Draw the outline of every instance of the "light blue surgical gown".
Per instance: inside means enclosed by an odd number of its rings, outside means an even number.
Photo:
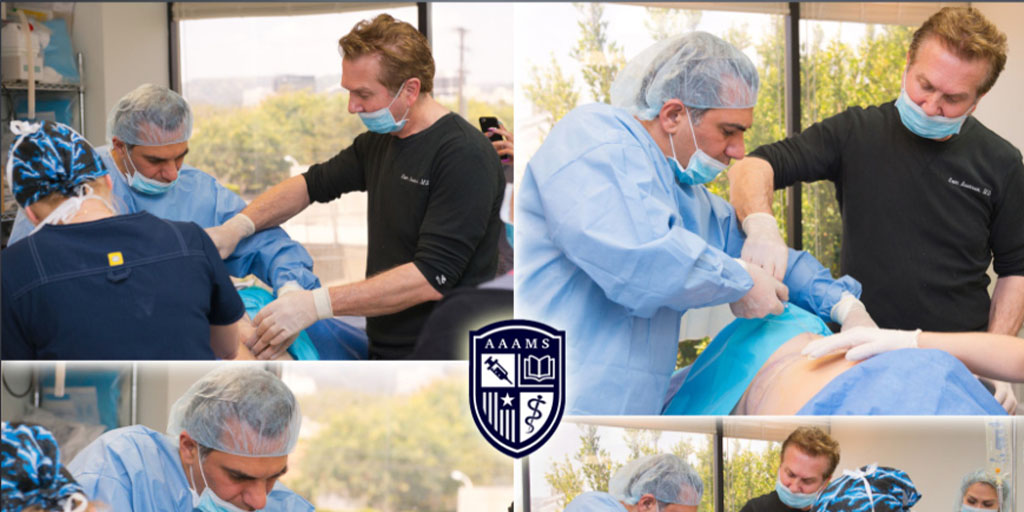
[[[127,512],[167,511],[188,512],[193,510],[192,493],[180,459],[176,439],[141,425],[110,430],[85,447],[66,467],[82,487],[85,494],[91,499],[104,504],[112,511]],[[266,511],[306,512],[315,510],[310,503],[277,481],[267,497]]]
[[[609,494],[602,492],[591,491],[580,494],[569,503],[564,512],[626,512],[627,510],[621,503]]]
[[[219,184],[215,178],[196,168],[186,165],[182,166],[176,185],[166,193],[159,195],[146,195],[130,189],[125,178],[118,170],[111,155],[110,146],[102,146],[96,150],[109,168],[114,187],[113,194],[127,210],[121,213],[146,211],[158,217],[176,221],[191,221],[204,228],[219,225],[244,209],[246,204],[241,197]],[[240,242],[225,264],[231,276],[242,277],[252,274],[277,290],[287,281],[296,280],[305,290],[320,287],[319,279],[312,273],[313,259],[302,245],[288,237],[283,229],[276,227],[258,232]],[[34,227],[19,209],[9,242],[12,243],[29,234]]]
[[[590,104],[571,111],[553,129],[528,165],[516,199],[516,317],[540,321],[567,332],[567,415],[659,414],[677,357],[680,320],[685,310],[739,301],[753,285],[750,275],[733,258],[739,257],[744,240],[733,207],[701,186],[679,185],[667,160],[645,128],[627,112],[604,104]],[[785,281],[790,291],[790,301],[826,319],[844,290],[860,296],[860,284],[848,276],[836,281],[809,253],[791,251]]]

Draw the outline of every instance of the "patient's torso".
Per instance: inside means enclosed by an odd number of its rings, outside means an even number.
[[[841,352],[813,360],[801,355],[803,349],[809,342],[822,337],[818,335],[807,333],[793,338],[776,350],[756,375],[733,411],[734,414],[766,415],[793,415],[807,402],[834,378],[856,364],[845,359]]]

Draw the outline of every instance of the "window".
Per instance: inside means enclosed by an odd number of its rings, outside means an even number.
[[[914,28],[900,25],[879,25],[849,22],[802,20],[800,26],[801,40],[801,129],[855,106],[867,107],[894,100],[899,93],[906,53]],[[802,185],[802,248],[816,257],[835,276],[839,276],[839,257],[842,234],[842,221],[833,183],[828,180]],[[777,212],[782,209],[781,204],[776,207]]]
[[[417,8],[412,6],[338,13],[263,17],[188,19],[179,22],[182,93],[192,106],[196,120],[187,163],[215,176],[222,184],[249,201],[273,185],[305,171],[312,164],[329,159],[365,130],[358,117],[347,113],[347,92],[340,87],[341,64],[336,42],[358,22],[386,11],[397,19],[417,25]],[[314,271],[324,284],[358,281],[364,278],[367,237],[365,193],[353,193],[326,204],[314,204],[282,226],[292,238],[303,244],[314,258]]]
[[[358,363],[325,365],[283,364],[282,380],[295,392],[303,415],[302,434],[288,461],[289,471],[280,479],[287,487],[308,498],[318,510],[451,510],[484,510],[514,499],[512,460],[492,448],[477,430],[472,419],[460,405],[468,394],[466,365],[455,362],[415,366],[399,363],[364,364]]]

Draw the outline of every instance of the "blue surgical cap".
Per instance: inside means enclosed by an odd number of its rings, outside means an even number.
[[[922,497],[908,475],[903,470],[872,465],[863,467],[858,470],[846,470],[841,477],[833,480],[820,494],[811,509],[812,512],[901,512],[911,509]]]
[[[80,188],[86,183],[107,174],[108,170],[95,150],[82,136],[66,125],[50,121],[32,123],[13,121],[10,126],[16,137],[8,156],[7,169],[7,178],[14,196],[19,205],[26,207],[55,192],[68,197],[80,195]]]
[[[184,430],[200,445],[219,451],[247,457],[269,457],[287,455],[296,445],[301,424],[301,415],[297,401],[287,386],[275,375],[261,368],[245,365],[233,365],[214,370],[195,383],[172,405],[167,433],[176,437]]]
[[[85,499],[80,485],[75,481],[61,464],[59,448],[55,439],[51,433],[41,426],[23,424],[15,425],[2,422],[2,450],[0,450],[0,470],[2,481],[3,511],[23,510],[36,505],[44,510],[65,510],[64,504],[70,501],[74,503],[84,503]]]
[[[962,480],[961,488],[961,492],[958,500],[954,507],[954,512],[959,512],[965,495],[969,487],[976,483],[984,483],[989,485],[996,490],[999,501],[999,508],[1000,512],[1009,510],[1008,506],[1010,497],[1010,482],[1005,479],[1001,482],[995,475],[990,472],[983,469],[978,469],[965,475]]]
[[[631,504],[636,504],[644,494],[650,494],[660,502],[690,506],[699,506],[704,488],[702,482],[696,471],[682,459],[672,454],[654,454],[635,459],[619,469],[609,482],[609,494],[621,501]]]
[[[655,118],[666,101],[676,98],[688,107],[700,109],[725,108],[749,108],[755,106],[759,84],[759,79],[756,68],[747,56],[728,42],[706,32],[692,32],[656,43],[628,62],[610,87],[612,105],[625,109],[639,119],[648,120]]]

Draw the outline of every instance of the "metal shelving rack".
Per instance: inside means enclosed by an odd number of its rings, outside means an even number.
[[[84,76],[83,55],[79,52],[76,56],[79,78],[78,83],[66,84],[41,83],[37,81],[35,85],[36,91],[46,94],[55,93],[66,93],[73,94],[77,100],[78,112],[77,127],[80,134],[85,134]],[[0,80],[0,89],[3,95],[3,101],[7,104],[5,108],[2,131],[6,134],[9,130],[7,123],[14,118],[13,91],[26,91],[30,88],[27,80]],[[13,201],[6,185],[2,192],[4,196],[5,210],[0,213],[0,221],[5,225],[14,221],[16,213],[16,208],[6,208],[7,201]],[[3,159],[2,165],[6,165],[6,147],[1,158]]]

